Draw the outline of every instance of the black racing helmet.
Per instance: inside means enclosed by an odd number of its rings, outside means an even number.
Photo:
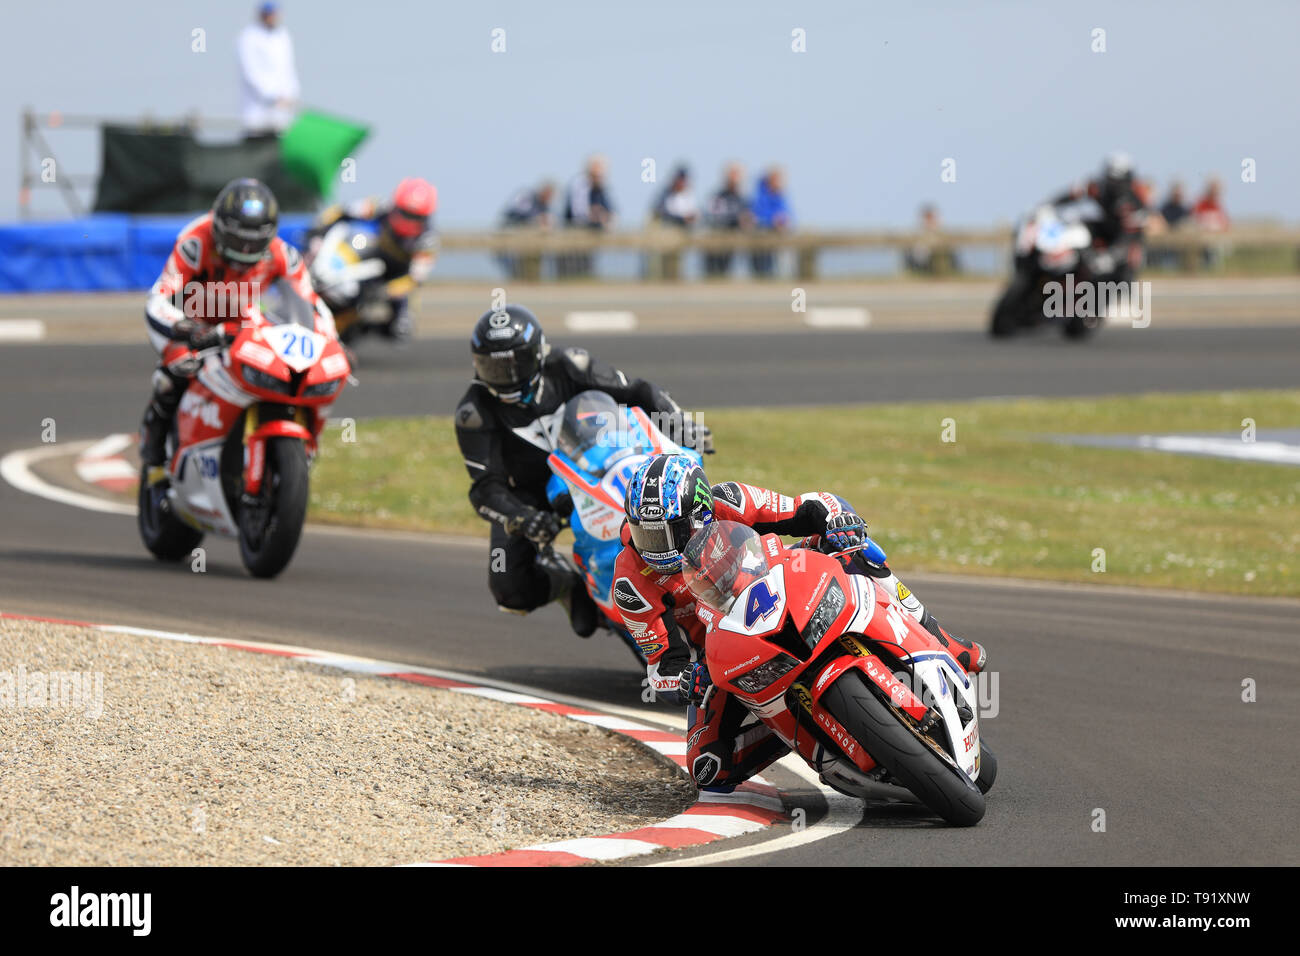
[[[220,256],[233,264],[248,267],[264,258],[277,231],[279,214],[278,203],[268,187],[256,179],[242,178],[231,181],[218,194],[212,209],[212,234],[214,247]]]
[[[471,338],[471,349],[476,378],[500,401],[511,404],[527,403],[534,397],[548,350],[540,323],[531,311],[522,306],[508,305],[485,313],[476,322]]]

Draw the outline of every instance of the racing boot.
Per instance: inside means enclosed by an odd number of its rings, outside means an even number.
[[[920,623],[948,649],[960,665],[971,675],[979,674],[986,666],[987,656],[985,648],[977,642],[956,637],[945,631],[931,612],[925,611]]]
[[[599,610],[588,593],[583,578],[548,547],[538,555],[537,564],[547,576],[550,588],[548,602],[560,601],[566,609],[572,630],[580,637],[587,638],[595,632],[600,619]]]
[[[943,629],[935,617],[903,583],[886,567],[887,575],[874,574],[885,589],[896,596],[901,606],[942,644],[968,673],[973,675],[981,672],[986,665],[987,655],[983,646],[976,642],[955,637]]]
[[[162,466],[166,460],[166,439],[185,389],[187,382],[178,380],[161,368],[155,371],[153,378],[154,393],[143,415],[140,431],[139,455],[143,464],[152,467]]]
[[[413,327],[407,311],[403,309],[395,314],[393,318],[385,325],[381,327],[382,334],[398,345],[408,345],[413,335]]]

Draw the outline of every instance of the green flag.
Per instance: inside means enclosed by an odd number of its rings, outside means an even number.
[[[342,162],[349,157],[370,132],[368,128],[347,120],[310,110],[303,110],[281,138],[281,156],[285,170],[294,178],[327,199],[332,192]]]

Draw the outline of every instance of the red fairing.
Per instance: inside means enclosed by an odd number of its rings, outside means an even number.
[[[848,574],[839,559],[810,550],[785,547],[777,535],[765,535],[760,544],[769,569],[780,569],[780,588],[772,575],[754,574],[744,595],[750,606],[742,617],[746,633],[740,633],[734,607],[730,615],[700,602],[695,610],[702,627],[706,628],[704,643],[710,675],[720,691],[740,697],[777,733],[807,758],[811,742],[801,738],[796,713],[783,702],[791,699],[858,768],[866,772],[875,767],[874,759],[820,703],[825,691],[850,670],[857,670],[882,690],[886,698],[919,722],[930,708],[893,674],[889,661],[871,652],[863,638],[901,647],[910,654],[943,650],[936,640],[869,578]],[[844,599],[838,612],[817,622],[826,629],[812,650],[806,647],[806,635],[830,589],[838,588]],[[873,608],[859,606],[859,588],[872,600]],[[854,621],[861,629],[856,635],[845,631]],[[753,597],[763,587],[763,597]]]
[[[178,412],[178,453],[172,456],[172,470],[178,467],[184,448],[229,434],[247,408],[263,404],[296,408],[296,420],[274,418],[261,423],[245,440],[248,451],[245,461],[246,490],[253,493],[259,490],[265,440],[276,435],[303,439],[313,456],[330,407],[345,387],[352,368],[331,327],[314,329],[321,338],[320,357],[303,372],[296,373],[271,345],[266,336],[281,327],[272,326],[254,305],[246,311],[244,320],[224,322],[225,332],[235,338],[220,358],[211,355],[183,396]],[[248,401],[232,401],[232,388],[242,392]],[[171,357],[183,358],[193,354],[182,349]],[[317,339],[313,338],[311,348],[316,349]]]
[[[316,445],[316,437],[314,433],[296,422],[284,420],[273,420],[260,426],[244,440],[248,451],[246,468],[244,474],[244,490],[253,495],[260,491],[265,465],[265,445],[268,438],[277,436],[298,438],[308,444],[309,454],[314,454]]]

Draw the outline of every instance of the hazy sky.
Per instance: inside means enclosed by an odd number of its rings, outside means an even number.
[[[1012,218],[1040,198],[1096,168],[1107,150],[1124,148],[1159,186],[1180,175],[1194,193],[1207,173],[1220,174],[1230,215],[1300,220],[1299,3],[895,2],[589,3],[291,0],[281,6],[294,39],[306,104],[371,123],[374,134],[357,154],[358,183],[340,187],[341,197],[388,191],[403,174],[423,174],[439,186],[441,227],[487,225],[513,190],[544,175],[567,179],[594,148],[610,156],[612,192],[625,224],[641,222],[657,186],[641,183],[642,159],[656,158],[661,183],[676,160],[689,160],[701,192],[712,188],[722,161],[735,156],[753,170],[774,160],[786,165],[796,218],[804,224],[841,227],[909,224],[921,201],[936,201],[948,223],[978,225]],[[122,117],[179,115],[190,110],[233,117],[239,108],[233,37],[252,16],[253,4],[151,0],[5,3],[1,52],[0,121],[9,134],[0,149],[0,220],[16,217],[18,115],[21,107]],[[55,135],[54,151],[66,171],[97,172],[97,135],[65,131]],[[1241,161],[1256,159],[1258,182],[1241,182]],[[491,53],[491,30],[506,30],[506,53]],[[956,159],[957,182],[942,183],[943,159]],[[791,52],[793,29],[806,30],[807,52]],[[190,51],[195,28],[205,29],[207,53]],[[1093,29],[1105,29],[1106,53],[1092,53]],[[59,203],[47,195],[40,208],[56,212]]]

